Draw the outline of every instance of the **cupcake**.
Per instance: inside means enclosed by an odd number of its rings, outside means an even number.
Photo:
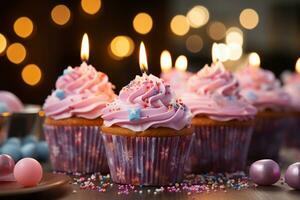
[[[290,112],[289,125],[287,128],[286,135],[286,146],[291,147],[295,147],[299,148],[300,146],[300,136],[299,132],[300,128],[300,73],[284,73],[282,77],[282,82],[283,80],[284,85],[283,89],[291,96],[291,103],[292,111]]]
[[[50,157],[52,165],[54,171],[66,172],[71,173],[75,172],[86,173],[99,172],[104,173],[108,172],[107,161],[100,128],[102,124],[101,111],[107,103],[112,102],[115,97],[113,90],[113,86],[109,81],[107,75],[101,72],[97,72],[94,67],[83,62],[80,67],[73,68],[69,67],[65,70],[62,76],[60,76],[56,82],[56,88],[46,100],[43,107],[46,117],[44,124],[44,129],[45,137],[50,149]]]
[[[17,112],[21,112],[24,108],[23,104],[22,103],[18,97],[12,93],[7,91],[0,91],[0,144],[4,142],[6,139],[8,135],[9,128],[11,119],[11,114]]]
[[[192,75],[192,73],[186,70],[187,64],[184,56],[179,56],[176,61],[175,66],[176,67],[172,68],[172,63],[171,56],[169,52],[165,50],[165,51],[162,52],[161,57],[161,68],[162,72],[160,76],[165,82],[167,84],[169,84],[172,89],[177,96],[179,96],[186,91],[187,85],[187,81]]]
[[[278,160],[279,152],[284,136],[285,125],[287,122],[286,117],[290,108],[290,96],[284,91],[279,82],[271,71],[262,69],[258,67],[247,66],[235,74],[242,88],[241,95],[245,98],[258,109],[258,113],[256,117],[254,131],[249,150],[249,161],[255,161],[259,159],[271,159]]]
[[[251,139],[253,124],[253,120],[257,111],[255,108],[239,95],[239,85],[235,77],[228,71],[224,68],[223,64],[219,62],[210,66],[207,65],[194,75],[188,81],[188,90],[182,97],[183,102],[186,104],[193,114],[192,125],[194,129],[195,135],[194,143],[191,150],[188,170],[194,173],[211,172],[234,172],[244,170],[246,162],[249,144]]]
[[[184,167],[189,151],[192,139],[192,129],[188,126],[190,125],[191,115],[189,111],[179,100],[175,100],[170,88],[163,80],[151,75],[142,74],[144,76],[138,76],[120,91],[119,97],[102,110],[102,117],[104,121],[102,128],[103,136],[112,180],[117,183],[124,184],[160,186],[178,182],[183,179]]]

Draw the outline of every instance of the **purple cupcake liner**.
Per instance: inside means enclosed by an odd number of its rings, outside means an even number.
[[[286,126],[288,122],[288,119],[283,117],[269,118],[261,117],[257,117],[254,128],[253,133],[252,139],[250,144],[249,151],[248,160],[251,162],[256,161],[262,159],[272,159],[278,162],[279,158],[279,151],[283,143],[285,136],[285,132]]]
[[[195,136],[193,144],[191,150],[189,158],[189,163],[186,169],[188,172],[197,173],[220,172],[232,172],[241,171],[245,169],[247,158],[248,150],[252,134],[253,128],[252,126],[208,126],[203,125],[199,126],[194,126]]]
[[[184,136],[160,137],[136,137],[102,134],[105,146],[112,180],[117,183],[126,184],[156,186],[161,186],[182,181],[184,173],[184,166],[188,157],[193,137],[192,135]]]
[[[54,171],[72,173],[78,172],[83,174],[96,172],[105,173],[109,172],[106,156],[105,149],[101,135],[102,135],[100,127],[94,126],[58,126],[44,125],[44,131],[46,140],[49,146],[51,164]]]
[[[300,116],[298,115],[294,116],[289,117],[288,126],[286,129],[285,138],[285,146],[289,148],[291,147],[294,148],[300,148]]]

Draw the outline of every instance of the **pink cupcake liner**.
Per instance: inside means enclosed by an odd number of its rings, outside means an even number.
[[[77,172],[86,174],[87,173],[93,173],[95,172],[106,173],[109,171],[106,157],[105,149],[101,135],[102,135],[100,127],[94,126],[58,126],[44,125],[44,131],[46,140],[49,145],[50,157],[52,167],[54,171],[62,172],[73,173]]]
[[[191,150],[189,158],[189,163],[185,169],[189,172],[196,173],[219,172],[232,172],[241,171],[245,169],[247,158],[248,150],[253,130],[252,126],[241,126],[237,127],[231,126],[194,126],[195,136],[193,144]]]
[[[256,161],[262,159],[272,159],[278,162],[279,156],[279,151],[283,143],[285,136],[285,132],[286,126],[288,122],[286,118],[282,117],[283,118],[262,118],[258,117],[255,122],[252,139],[250,144],[249,151],[248,160],[251,162]]]
[[[184,166],[188,157],[193,136],[192,135],[186,136],[160,137],[131,137],[106,134],[102,134],[105,146],[112,180],[117,183],[126,184],[156,186],[161,186],[182,181],[184,173]]]

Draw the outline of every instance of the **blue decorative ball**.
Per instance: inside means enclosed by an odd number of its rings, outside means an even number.
[[[41,161],[47,161],[49,156],[49,151],[48,144],[44,141],[42,141],[38,143],[37,142],[36,147],[37,159]]]
[[[37,157],[36,154],[36,145],[33,143],[30,143],[26,144],[21,147],[21,151],[23,158],[28,157],[32,158],[36,158]]]
[[[8,112],[8,108],[6,104],[2,102],[0,102],[0,113]]]
[[[5,143],[6,144],[10,144],[16,146],[14,147],[20,148],[21,146],[21,140],[19,138],[15,137],[11,137],[10,139],[9,137]]]
[[[63,90],[59,89],[58,88],[55,92],[56,97],[61,100],[65,98],[65,92]]]
[[[23,145],[31,143],[34,144],[36,144],[38,141],[36,137],[37,136],[31,135],[29,135],[25,137],[22,142]]]
[[[2,146],[2,154],[7,154],[11,156],[14,160],[16,162],[22,158],[22,154],[19,147],[13,144],[6,144]]]

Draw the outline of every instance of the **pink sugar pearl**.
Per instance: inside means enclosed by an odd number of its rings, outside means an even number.
[[[42,178],[43,172],[42,168],[39,162],[32,158],[24,158],[17,162],[16,166],[15,164],[14,172],[14,176],[17,182],[26,187],[30,187],[35,186],[40,182]]]
[[[11,157],[11,156],[5,154],[1,154],[3,155],[0,155],[0,176],[4,176],[7,175],[11,173],[13,173],[14,168],[15,164],[14,160]]]

